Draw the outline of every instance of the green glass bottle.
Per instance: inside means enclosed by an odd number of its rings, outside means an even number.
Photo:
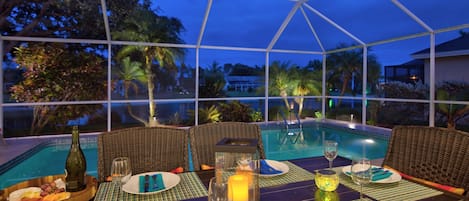
[[[70,192],[74,192],[82,190],[86,188],[85,173],[86,175],[86,162],[85,157],[82,150],[80,146],[79,137],[79,133],[78,126],[73,126],[72,135],[72,141],[71,145],[70,150],[66,159],[65,169],[65,173],[66,191]]]

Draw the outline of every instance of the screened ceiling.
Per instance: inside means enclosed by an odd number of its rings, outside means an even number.
[[[196,47],[217,49],[221,47],[240,48],[250,48],[254,51],[282,51],[286,50],[305,51],[305,53],[320,53],[338,48],[338,44],[353,45],[372,45],[408,37],[427,35],[432,31],[436,33],[458,30],[463,30],[469,27],[469,1],[455,0],[429,0],[425,1],[405,0],[362,0],[358,1],[342,0],[277,0],[273,1],[257,0],[238,0],[234,1],[220,0],[197,1],[193,0],[151,0],[152,7],[157,11],[159,15],[178,18],[184,27],[181,37],[188,47]],[[110,40],[120,40],[112,35],[114,28],[118,28],[119,24],[112,26],[113,17],[126,10],[112,10],[114,4],[127,2],[98,0],[94,1],[97,7],[89,6],[93,0],[65,0],[65,5],[71,7],[57,8],[70,12],[82,12],[89,17],[96,17],[104,20],[96,23],[96,28],[91,32],[73,36],[64,31],[63,34],[58,32],[51,33],[45,37],[64,38]],[[38,36],[20,34],[24,30],[29,30],[42,25],[30,22],[16,22],[17,33],[8,33],[2,30],[2,36]],[[442,42],[455,37],[452,35],[437,37],[436,42]],[[418,45],[415,50],[429,47],[429,42]],[[4,8],[19,1],[3,1]],[[102,15],[103,4],[107,8],[106,16]],[[57,12],[50,8],[45,12]],[[396,50],[395,54],[403,54]]]

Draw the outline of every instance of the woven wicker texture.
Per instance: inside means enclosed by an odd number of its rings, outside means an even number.
[[[375,183],[370,183],[363,186],[363,193],[372,198],[376,200],[383,201],[414,201],[433,197],[444,193],[442,192],[410,181],[404,180],[394,183],[385,184]],[[356,191],[360,191],[360,186],[354,183],[350,177],[341,172],[343,167],[337,167],[333,169],[339,173],[339,177],[340,183]]]
[[[418,126],[397,126],[393,128],[387,152],[382,165],[387,165],[409,175],[441,184],[462,188],[464,188],[466,192],[469,191],[469,133],[445,128]]]
[[[212,123],[194,126],[189,128],[190,148],[191,146],[192,159],[195,171],[201,170],[200,169],[201,164],[205,164],[207,165],[214,166],[215,160],[215,153],[214,148],[215,144],[225,137],[232,138],[254,138],[258,139],[258,147],[259,153],[261,158],[265,158],[262,140],[260,127],[258,125],[254,124],[239,122],[220,122],[218,123]]]
[[[137,174],[145,172],[158,171],[169,171],[178,167],[183,167],[185,171],[189,170],[188,147],[188,133],[186,129],[163,127],[136,127],[112,131],[103,133],[98,136],[98,181],[101,182],[105,181],[105,178],[110,175],[111,164],[113,159],[120,156],[129,157],[131,162],[132,173]]]

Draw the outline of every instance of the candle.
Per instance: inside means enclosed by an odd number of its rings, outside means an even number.
[[[248,178],[244,175],[238,174],[237,174],[230,176],[228,179],[228,195],[229,201],[248,201],[249,196],[248,195]]]
[[[326,170],[322,170],[316,171],[315,179],[315,183],[318,188],[324,191],[335,191],[337,188],[339,184],[339,176],[334,172],[336,171],[324,169]]]

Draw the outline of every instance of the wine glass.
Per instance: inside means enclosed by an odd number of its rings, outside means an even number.
[[[114,159],[113,158],[111,169],[112,182],[114,182],[121,186],[125,184],[130,178],[132,174],[130,162],[130,159],[127,157],[118,157]]]
[[[221,179],[216,180],[218,179],[215,177],[214,177],[210,179],[208,191],[208,201],[227,201],[228,199],[228,194],[227,196],[228,191],[228,189],[227,191],[228,186],[226,182],[221,181]]]
[[[361,159],[355,160],[352,162],[351,171],[351,175],[353,182],[359,185],[360,185],[360,200],[364,199],[363,198],[363,185],[370,183],[370,182],[372,178],[372,167],[371,162],[369,159],[363,158],[359,158]]]
[[[338,143],[334,141],[329,140],[325,140],[327,141],[324,141],[324,154],[325,158],[329,161],[329,168],[332,168],[333,161],[337,156],[338,147]]]

